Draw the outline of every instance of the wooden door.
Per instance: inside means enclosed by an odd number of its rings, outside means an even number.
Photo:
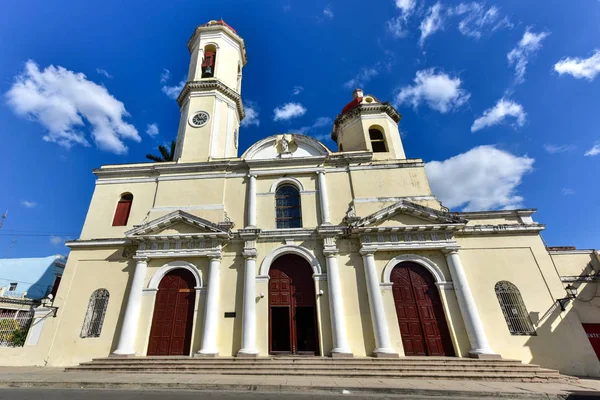
[[[391,277],[394,300],[405,353],[408,356],[453,356],[454,352],[440,297],[432,275],[423,267],[413,263],[406,262],[398,265],[392,270]]]
[[[191,272],[184,269],[176,269],[164,276],[158,287],[147,355],[151,356],[162,355],[189,355],[190,351],[195,297],[195,280]]]
[[[300,354],[313,355],[318,353],[316,306],[316,298],[314,284],[312,277],[312,268],[303,258],[293,255],[286,255],[277,259],[270,268],[269,293],[269,339],[270,345],[269,349],[271,354]]]

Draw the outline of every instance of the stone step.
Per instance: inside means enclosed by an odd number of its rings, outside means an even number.
[[[463,362],[476,364],[483,363],[521,363],[521,360],[499,359],[487,360],[483,359],[452,357],[412,357],[390,358],[357,357],[341,358],[301,356],[291,357],[266,357],[248,358],[228,357],[206,358],[186,356],[139,356],[135,357],[109,357],[95,358],[91,361],[105,361],[110,362],[128,360],[140,360],[144,361],[159,360],[188,360],[212,362],[226,362],[230,361],[242,363],[245,362],[300,362],[323,363],[336,363],[353,362],[376,363],[420,362]]]
[[[354,364],[338,365],[314,365],[292,364],[284,364],[268,365],[262,364],[251,366],[233,363],[229,364],[217,364],[175,363],[164,362],[156,363],[152,362],[144,363],[112,363],[81,363],[79,369],[97,368],[104,370],[114,368],[138,368],[157,369],[166,368],[173,369],[177,368],[198,369],[229,370],[246,370],[250,368],[257,370],[269,370],[273,369],[288,370],[310,370],[329,371],[352,370],[385,371],[443,370],[492,372],[496,371],[500,372],[521,371],[519,372],[537,371],[541,370],[539,367],[524,364],[507,366],[502,365],[485,367],[465,365],[440,365],[432,366],[398,365],[358,365]]]
[[[391,373],[383,372],[375,372],[371,373],[367,372],[343,371],[338,372],[328,371],[284,371],[280,370],[258,371],[229,371],[218,373],[210,369],[160,369],[149,371],[143,368],[114,368],[110,372],[119,373],[148,373],[173,374],[192,374],[215,375],[246,376],[253,376],[258,378],[262,376],[321,377],[329,377],[334,378],[339,377],[362,378],[398,378],[427,379],[454,379],[500,381],[504,380],[515,381],[556,382],[565,382],[569,381],[568,377],[556,374],[536,373],[520,373],[516,372],[506,373],[497,373],[430,371],[398,372]],[[92,372],[94,369],[85,369]],[[103,368],[101,371],[106,372]]]

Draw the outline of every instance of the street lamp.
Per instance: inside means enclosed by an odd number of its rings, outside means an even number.
[[[571,300],[576,298],[578,289],[574,286],[570,284],[565,287],[565,291],[567,292],[567,297],[563,298],[557,300],[561,308],[561,311],[565,311],[566,309],[565,307]]]

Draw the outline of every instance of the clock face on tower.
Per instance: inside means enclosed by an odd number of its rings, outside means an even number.
[[[206,111],[201,111],[191,116],[189,120],[190,125],[194,127],[199,127],[203,126],[207,123],[209,119],[209,115]]]

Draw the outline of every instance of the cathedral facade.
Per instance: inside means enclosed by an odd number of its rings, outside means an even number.
[[[400,114],[393,106],[357,89],[335,120],[331,135],[338,148],[334,152],[310,136],[287,133],[266,137],[238,155],[239,126],[245,115],[241,95],[242,70],[247,61],[244,40],[222,20],[198,26],[188,43],[191,58],[187,82],[178,99],[181,112],[174,162],[107,165],[94,171],[97,182],[80,238],[68,243],[71,251],[56,299],[57,317],[47,320],[37,348],[47,365],[71,365],[104,356],[128,356],[259,357],[282,355],[337,357],[383,357],[440,356],[518,359],[576,375],[599,376],[600,365],[574,308],[574,301],[556,301],[568,297],[555,260],[540,238],[544,225],[534,221],[535,209],[470,212],[451,212],[432,195],[422,159],[406,158],[399,131]],[[589,256],[598,265],[597,252]]]

